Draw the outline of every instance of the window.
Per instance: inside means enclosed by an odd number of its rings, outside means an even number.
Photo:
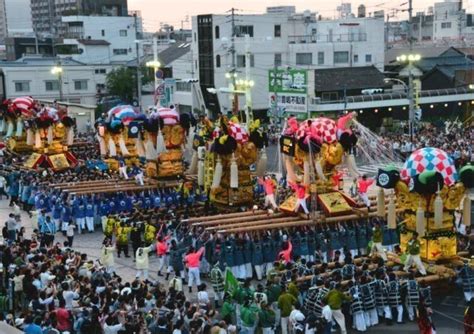
[[[334,52],[334,64],[348,63],[349,61],[349,53],[346,51],[337,51],[339,52]]]
[[[324,52],[318,52],[318,65],[324,65],[325,59],[324,60],[325,56],[324,58]]]
[[[220,38],[220,29],[218,25],[216,25],[215,28],[215,38],[218,39]]]
[[[29,92],[30,90],[30,81],[16,81],[15,83],[14,81],[15,87],[15,92]]]
[[[127,37],[127,30],[120,30],[119,33],[121,37]]]
[[[101,32],[101,36],[105,36],[105,30],[102,29]]]
[[[45,81],[45,90],[48,91],[59,91],[59,81],[57,80],[52,80],[50,81]]]
[[[447,29],[451,28],[451,22],[442,22],[441,24],[441,28],[443,29]]]
[[[87,80],[74,80],[74,89],[77,90],[87,90],[88,87]]]
[[[127,49],[113,49],[113,54],[116,55],[127,55]]]
[[[177,83],[176,81],[176,91],[183,91],[190,92],[191,90],[191,83],[187,82],[182,82],[178,81]],[[182,111],[181,109],[180,107],[180,111]]]
[[[220,55],[216,55],[216,67],[219,68],[221,67],[221,59]]]
[[[312,53],[296,53],[296,65],[312,65]]]
[[[281,66],[282,64],[282,54],[280,53],[276,53],[274,56],[274,66],[277,67]]]
[[[246,62],[245,55],[237,55],[237,67],[246,67]],[[254,67],[254,56],[252,53],[250,56],[250,67]]]
[[[96,90],[98,94],[99,92],[99,94],[103,92],[104,90],[105,92],[106,85],[104,84],[96,84]]]
[[[105,74],[107,73],[106,69],[95,69],[95,74]]]
[[[370,54],[366,54],[365,57],[365,61],[368,63],[372,62],[372,55]]]
[[[357,54],[354,54],[353,59],[354,63],[358,63],[358,58],[359,58]]]
[[[245,35],[249,35],[250,37],[254,37],[254,31],[253,26],[249,25],[240,25],[235,27],[236,30],[235,33],[237,37],[244,37]]]
[[[274,25],[274,37],[281,37],[281,25]]]

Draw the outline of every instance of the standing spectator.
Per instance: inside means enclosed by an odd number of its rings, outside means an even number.
[[[74,235],[74,233],[75,225],[72,223],[68,224],[67,223],[66,236],[68,241],[68,245],[69,247],[73,247]]]
[[[17,223],[15,219],[15,216],[12,212],[11,214],[10,212],[9,217],[6,223],[8,234],[8,238],[10,243],[11,243],[15,242],[16,238],[17,227]]]
[[[345,317],[341,310],[343,301],[350,301],[351,299],[350,297],[341,291],[341,287],[339,283],[334,289],[330,290],[328,294],[324,297],[324,301],[331,309],[332,316],[339,326],[341,330],[341,334],[345,334],[347,333],[345,321]]]

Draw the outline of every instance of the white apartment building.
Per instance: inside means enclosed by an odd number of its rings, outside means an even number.
[[[141,34],[142,30],[141,19],[138,17],[126,16],[63,16],[62,20],[66,25],[66,31],[64,41],[60,49],[61,54],[69,56],[73,59],[86,64],[97,64],[124,63],[133,60],[137,58],[136,46],[137,34]]]
[[[296,13],[293,6],[270,8],[267,13],[256,15],[239,15],[235,17],[236,35],[234,39],[235,55],[235,66],[239,78],[246,78],[245,59],[246,50],[250,51],[250,77],[255,83],[252,90],[253,110],[266,110],[269,106],[268,76],[270,70],[277,67],[281,69],[287,68],[308,70],[308,85],[314,80],[314,69],[373,65],[382,71],[384,64],[384,19],[350,17],[334,20],[326,20],[311,12]],[[216,96],[208,92],[208,88],[228,87],[230,83],[225,74],[233,69],[232,49],[232,29],[231,20],[228,16],[211,14],[193,17],[192,24],[193,37],[192,42],[192,51],[194,64],[207,107],[215,111],[231,110],[231,101],[229,97],[221,94]],[[315,95],[312,91],[308,86],[308,94]],[[247,41],[244,35],[249,35]]]
[[[52,68],[58,65],[58,59],[54,58],[49,58],[33,56],[22,58],[16,61],[6,62],[0,62],[0,69],[5,85],[4,89],[5,96],[9,98],[13,98],[27,95],[31,95],[37,99],[48,100],[58,99],[60,95],[60,82],[59,77],[51,72]],[[67,102],[84,104],[89,105],[95,105],[97,90],[105,88],[106,78],[107,73],[112,70],[112,65],[85,65],[74,60],[70,59],[61,59],[62,75],[62,83],[63,101]]]

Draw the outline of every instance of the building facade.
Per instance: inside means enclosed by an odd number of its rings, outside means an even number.
[[[80,62],[90,64],[124,63],[136,59],[137,55],[136,43],[137,37],[137,33],[141,35],[141,20],[136,17],[127,16],[123,17],[101,16],[65,16],[61,18],[65,28],[63,43],[57,47],[57,54],[61,56],[67,55]]]
[[[13,98],[27,95],[31,95],[38,99],[49,100],[59,99],[60,93],[60,81],[58,76],[51,73],[51,69],[55,66],[58,66],[58,59],[54,58],[32,56],[30,57],[25,57],[13,62],[1,62],[0,67],[5,85],[4,88],[4,95],[9,98]],[[91,105],[95,105],[97,101],[97,94],[98,90],[105,89],[106,79],[106,74],[112,70],[112,65],[85,65],[70,59],[61,59],[61,66],[63,70],[61,79],[62,85],[63,101]]]
[[[77,15],[116,16],[128,16],[128,11],[127,0],[70,0],[66,1],[62,0],[31,0],[31,10],[33,26],[36,33],[48,34],[57,37],[63,33],[63,26],[61,19],[62,16]]]
[[[232,71],[243,80],[247,76],[256,83],[252,91],[253,109],[266,110],[269,106],[269,71],[276,68],[288,68],[304,70],[312,70],[320,68],[337,68],[374,66],[382,71],[384,64],[384,19],[347,17],[342,19],[332,20],[321,19],[317,14],[309,11],[297,14],[292,6],[269,9],[268,13],[257,15],[235,15],[235,36],[232,43],[232,19],[223,15],[200,15],[193,18],[192,27],[193,33],[192,48],[193,58],[201,87],[207,107],[215,112],[232,110],[232,102],[228,95],[210,93],[208,89],[218,89],[222,87],[228,87],[231,81],[225,77],[227,72]],[[308,87],[309,94],[315,95]],[[246,59],[250,59],[247,68]],[[241,99],[241,108],[245,99]],[[249,57],[245,58],[248,51]],[[246,40],[245,35],[249,36]]]

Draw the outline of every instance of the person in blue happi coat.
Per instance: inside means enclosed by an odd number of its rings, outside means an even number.
[[[59,198],[55,198],[57,199],[52,203],[53,208],[52,213],[53,222],[54,222],[56,226],[56,230],[60,230],[61,226],[61,216],[63,207],[62,206],[61,200]]]
[[[63,204],[62,208],[61,217],[61,230],[64,235],[65,235],[69,225],[70,224],[72,223],[72,210],[68,202],[66,200]]]
[[[85,211],[85,221],[87,228],[87,229],[91,234],[94,230],[94,222],[95,210],[93,200],[90,198],[86,199],[84,199]]]
[[[79,233],[83,233],[81,232],[86,230],[85,221],[85,204],[83,200],[78,198],[75,202],[74,207],[74,215],[73,213],[76,223],[78,227]]]
[[[54,241],[55,235],[57,231],[55,223],[52,221],[50,216],[46,216],[44,222],[41,226],[41,227],[40,231],[42,236],[41,241],[40,247],[50,247],[53,245]]]

